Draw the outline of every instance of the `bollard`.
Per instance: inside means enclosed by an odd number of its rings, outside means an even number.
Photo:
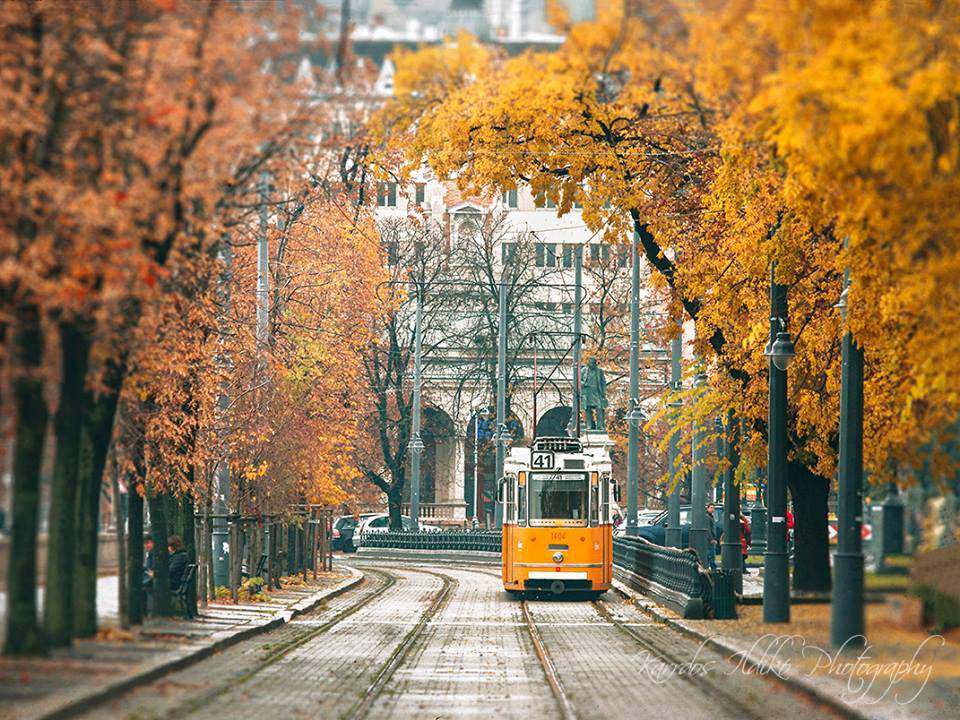
[[[734,590],[735,586],[735,571],[729,570],[715,570],[710,573],[713,583],[711,602],[714,610],[714,619],[737,619],[737,614]]]

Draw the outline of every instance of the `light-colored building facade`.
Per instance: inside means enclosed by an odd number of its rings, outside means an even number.
[[[572,350],[576,289],[576,253],[582,252],[581,308],[584,356],[596,353],[601,342],[616,350],[600,355],[614,361],[606,369],[610,407],[608,415],[613,422],[626,411],[626,366],[630,263],[629,244],[611,245],[587,228],[577,207],[559,218],[556,207],[524,188],[478,197],[462,195],[453,183],[438,180],[425,171],[405,184],[379,183],[375,213],[381,226],[395,228],[411,219],[420,227],[427,222],[435,227],[445,267],[427,293],[430,298],[446,292],[459,298],[448,320],[424,325],[423,434],[426,449],[421,487],[421,516],[447,522],[462,522],[474,514],[474,467],[482,501],[476,512],[481,519],[492,512],[494,446],[488,437],[494,421],[477,420],[479,407],[490,412],[495,407],[494,384],[495,339],[488,333],[481,344],[473,342],[477,327],[496,326],[494,286],[503,273],[510,277],[508,336],[509,420],[514,442],[529,442],[535,428],[538,435],[565,434],[571,415],[574,372]],[[643,397],[658,394],[667,383],[668,353],[651,332],[641,339]],[[644,329],[648,330],[663,322],[664,310],[643,284]],[[386,258],[393,264],[405,255],[401,249],[387,247]],[[477,467],[473,459],[476,434],[480,435]],[[470,286],[483,287],[478,296],[471,296]]]

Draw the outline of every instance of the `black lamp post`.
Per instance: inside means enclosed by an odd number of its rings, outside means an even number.
[[[706,466],[705,447],[707,431],[704,421],[694,420],[692,457],[691,506],[691,526],[689,532],[689,546],[697,553],[700,563],[704,566],[710,566],[710,538],[711,532],[708,528],[708,519],[706,511],[706,489],[708,472]],[[701,368],[695,377],[693,386],[698,387],[707,383],[707,377]]]
[[[838,546],[834,558],[834,580],[832,590],[831,625],[831,641],[834,647],[859,648],[865,644],[864,597],[864,563],[861,532],[863,505],[863,375],[864,363],[863,350],[855,341],[848,328],[843,337],[842,355],[839,443],[838,504]],[[848,272],[838,306],[846,321],[849,278]]]
[[[721,567],[726,570],[735,572],[735,588],[742,593],[742,561],[741,557],[740,508],[739,490],[734,482],[734,473],[739,460],[736,447],[737,440],[736,435],[738,425],[734,422],[732,410],[727,413],[727,428],[728,436],[723,443],[727,465],[723,473],[723,539],[721,545]]]
[[[787,544],[786,511],[787,407],[787,370],[795,355],[794,345],[787,329],[787,287],[775,282],[775,263],[771,263],[771,299],[770,338],[764,354],[769,358],[769,379],[767,492],[768,496],[767,547],[764,559],[763,622],[768,623],[790,622],[789,574]]]

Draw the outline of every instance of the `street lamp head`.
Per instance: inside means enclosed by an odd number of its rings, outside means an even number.
[[[765,354],[769,357],[774,366],[779,370],[786,371],[796,355],[794,344],[789,332],[784,328],[778,332],[775,340],[770,346]]]
[[[625,419],[629,422],[637,422],[638,424],[642,424],[646,418],[638,401],[633,400],[631,409],[625,414]]]

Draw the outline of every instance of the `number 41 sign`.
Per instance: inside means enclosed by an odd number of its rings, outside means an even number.
[[[531,466],[533,469],[544,470],[549,470],[554,468],[554,453],[549,451],[533,451],[531,458]]]

